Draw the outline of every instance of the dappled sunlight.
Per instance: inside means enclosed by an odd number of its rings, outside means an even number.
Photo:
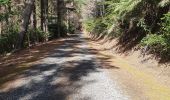
[[[37,60],[42,59],[49,55],[53,50],[56,46],[64,42],[62,41],[64,40],[56,40],[48,42],[45,44],[39,45],[35,47],[31,47],[31,48],[20,51],[6,57],[1,57],[0,60],[0,86],[4,83],[9,81],[10,80],[14,79],[15,81],[15,77],[22,73],[24,71],[28,69],[30,69],[31,64],[35,63]]]
[[[60,68],[56,66],[58,65],[52,64],[51,65],[45,64],[37,65],[33,66],[33,68],[27,71],[22,74],[20,74],[24,77],[17,80],[12,84],[8,83],[10,84],[6,87],[10,87],[12,89],[5,89],[4,93],[9,95],[17,92],[18,91],[23,90],[24,93],[24,90],[27,94],[21,95],[23,94],[17,94],[20,95],[16,97],[12,97],[10,98],[20,99],[27,96],[28,95],[30,96],[30,94],[33,100],[34,94],[31,93],[37,93],[39,94],[35,97],[41,96],[39,97],[46,97],[45,94],[46,94],[47,90],[42,89],[38,88],[41,87],[43,85],[47,85],[50,90],[49,89],[48,92],[49,92],[53,93],[48,96],[55,96],[55,98],[62,98],[67,96],[61,96],[65,94],[66,95],[70,94],[70,92],[73,92],[72,89],[80,88],[83,84],[87,84],[90,82],[86,83],[87,82],[79,83],[73,83],[77,81],[82,77],[80,76],[84,76],[89,73],[90,69],[92,71],[96,69],[94,68],[90,68],[94,66],[92,65],[88,66],[88,65],[84,65],[84,63],[83,62],[81,67],[81,65],[78,61],[77,63],[80,64],[76,66],[78,67],[71,68],[67,67],[65,68],[63,64],[62,66],[64,67]],[[67,84],[62,84],[63,80],[64,82],[64,78],[62,79],[60,79],[60,77],[68,77],[69,79],[65,81],[68,81]],[[3,96],[2,91],[1,91],[0,95]],[[86,66],[82,68],[81,68],[82,66]],[[64,100],[66,99],[62,99],[60,100]],[[14,91],[12,92],[9,91]],[[87,66],[87,68],[85,67]],[[63,90],[63,94],[62,92]]]
[[[170,95],[170,90],[169,86],[166,85],[161,83],[159,79],[158,81],[153,74],[152,74],[147,71],[143,71],[139,68],[138,67],[143,65],[140,64],[137,66],[136,67],[130,63],[129,64],[129,60],[127,61],[125,61],[122,57],[118,56],[117,56],[111,52],[110,52],[107,50],[102,50],[96,46],[95,42],[89,42],[90,46],[90,47],[95,49],[99,52],[97,56],[99,58],[104,60],[101,61],[105,61],[106,64],[103,65],[105,65],[110,64],[108,65],[116,66],[118,66],[114,68],[118,68],[120,72],[118,72],[114,70],[110,70],[113,77],[115,77],[115,72],[118,76],[119,75],[120,79],[117,80],[121,81],[120,80],[124,82],[125,81],[126,83],[123,83],[123,86],[127,86],[130,84],[131,86],[132,87],[130,88],[127,87],[126,88],[128,92],[132,90],[133,92],[134,90],[132,88],[136,89],[135,92],[136,92],[135,95],[137,95],[137,98],[139,98],[138,95],[141,96],[141,95],[145,95],[144,99],[145,98],[148,98],[152,100],[169,100]],[[135,86],[133,82],[134,82],[137,81],[137,86]],[[130,75],[126,77],[122,74],[127,73],[125,74]],[[150,58],[148,58],[142,61],[143,63]],[[134,80],[132,83],[127,81]],[[142,98],[144,97],[139,97]],[[135,63],[134,61],[133,63]],[[122,84],[121,82],[120,84]],[[140,91],[139,89],[140,87]],[[126,72],[123,72],[124,71]]]
[[[0,100],[169,100],[170,98],[170,42],[169,44],[170,38],[170,0],[98,0],[0,0]]]
[[[83,86],[97,82],[94,80],[82,81],[82,77],[83,78],[87,77],[90,73],[97,73],[101,72],[102,69],[106,69],[113,68],[118,69],[117,67],[109,65],[109,57],[103,55],[99,56],[96,56],[97,52],[93,49],[89,48],[86,43],[84,45],[83,40],[79,41],[79,37],[78,36],[67,39],[64,39],[65,43],[63,44],[57,45],[59,44],[54,45],[53,44],[54,48],[50,53],[51,54],[48,54],[49,50],[48,51],[46,47],[42,47],[47,51],[41,52],[41,49],[43,48],[39,48],[39,51],[34,49],[35,50],[31,53],[34,53],[34,55],[31,55],[19,61],[20,62],[24,61],[25,62],[18,65],[14,65],[17,67],[9,67],[11,68],[11,72],[7,71],[6,72],[1,79],[1,83],[0,97],[4,99],[4,96],[9,96],[8,99],[11,98],[18,100],[25,99],[29,99],[34,100],[42,98],[46,98],[51,99],[57,98],[60,100],[66,100],[66,98],[69,98],[69,95],[74,94]],[[45,54],[43,58],[39,59],[38,58],[34,60],[34,64],[28,59],[33,59],[38,56],[43,56],[43,54]],[[15,94],[17,93],[17,96],[12,95]],[[22,93],[18,93],[18,92],[22,91]],[[102,61],[104,63],[101,63],[101,59]],[[23,60],[27,59],[27,61]],[[3,77],[5,80],[2,79]],[[35,55],[37,53],[39,54]]]

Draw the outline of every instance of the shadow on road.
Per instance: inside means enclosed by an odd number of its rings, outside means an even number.
[[[75,36],[70,38],[69,38],[64,41],[65,43],[56,47],[53,53],[48,55],[37,63],[28,67],[24,70],[16,74],[14,79],[8,80],[0,92],[0,100],[65,100],[69,99],[69,96],[76,93],[78,89],[85,85],[90,84],[95,82],[95,80],[88,80],[84,81],[80,80],[84,77],[86,77],[91,73],[97,73],[101,71],[97,69],[109,68],[118,69],[120,68],[113,66],[109,65],[108,57],[104,57],[99,60],[94,56],[98,53],[93,49],[87,48],[85,43],[84,38],[78,37],[79,36]],[[82,98],[82,100],[89,100],[87,99],[91,97],[85,97],[87,98]],[[101,60],[103,60],[102,62],[101,64]]]

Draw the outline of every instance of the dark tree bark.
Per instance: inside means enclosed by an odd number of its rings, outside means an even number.
[[[23,12],[22,19],[21,28],[19,34],[19,38],[17,44],[17,49],[20,49],[23,45],[24,41],[24,37],[27,32],[30,19],[33,9],[33,7],[35,0],[27,0],[25,4],[26,5],[24,11]]]
[[[33,8],[33,25],[34,33],[35,37],[34,35],[35,39],[34,37],[34,43],[37,41],[39,41],[38,38],[36,31],[37,27],[37,18],[36,5],[36,1],[34,1]]]
[[[47,30],[48,18],[48,0],[41,0],[41,30],[45,32],[47,32],[48,28]]]
[[[56,37],[61,37],[61,32],[62,24],[63,16],[64,4],[64,0],[57,0],[57,30],[58,28],[57,33],[58,36]]]
[[[41,30],[44,31],[45,30],[44,27],[45,14],[45,2],[44,1],[46,0],[40,0],[41,4],[40,2],[41,6]]]
[[[34,0],[33,9],[33,25],[34,31],[37,27],[37,20],[36,15],[37,17],[36,6],[36,2]]]
[[[48,32],[48,0],[43,1],[45,2],[45,7],[44,5],[45,11],[45,18],[44,22],[45,32]]]

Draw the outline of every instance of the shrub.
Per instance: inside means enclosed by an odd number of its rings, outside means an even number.
[[[170,37],[167,37],[164,35],[150,34],[152,35],[149,35],[142,40],[141,43],[142,46],[148,46],[151,53],[155,53],[160,55],[161,56],[170,56],[169,52],[170,54],[170,47],[169,40],[170,42]]]
[[[163,23],[160,25],[162,26],[161,30],[165,36],[166,35],[169,36],[170,34],[170,12],[166,14],[165,14],[163,18],[162,19]]]
[[[49,33],[47,33],[43,31],[39,28],[35,29],[37,30],[31,29],[29,29],[27,33],[27,38],[28,38],[30,42],[36,42],[34,41],[41,42],[47,41],[45,40],[49,38]]]
[[[94,21],[94,19],[89,19],[83,22],[85,23],[83,25],[88,32],[92,32],[95,26]]]
[[[142,46],[146,46],[147,45],[153,53],[158,53],[162,56],[170,56],[170,43],[169,45],[170,37],[170,13],[166,13],[168,14],[164,14],[166,15],[162,18],[161,29],[159,33],[160,34],[151,34],[144,38],[141,42]]]
[[[98,18],[96,19],[92,19],[85,21],[85,24],[84,25],[87,31],[91,32],[97,35],[101,34],[107,30],[107,26],[102,19],[103,18]]]
[[[71,24],[70,22],[68,31],[70,34],[74,34],[76,29],[75,30],[75,26],[72,22]]]
[[[48,25],[49,37],[51,39],[58,37],[58,26],[55,22],[55,24],[50,24]],[[61,29],[60,31],[63,33],[59,33],[62,35],[60,36],[65,36],[67,32],[67,26],[64,24],[62,24]]]
[[[15,49],[17,43],[18,37],[18,35],[19,29],[17,25],[9,24],[11,25],[9,25],[4,29],[3,30],[1,35],[0,36],[0,49],[1,47],[0,52],[1,53],[9,52],[14,49]]]
[[[48,39],[50,35],[50,34],[43,31],[39,28],[37,28],[35,32],[36,35],[37,33],[37,41],[39,42],[43,42],[47,40],[45,39]]]

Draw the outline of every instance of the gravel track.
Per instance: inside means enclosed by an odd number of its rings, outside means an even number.
[[[107,69],[102,68],[100,60],[97,59],[92,49],[88,48],[87,43],[83,36],[79,35],[75,35],[70,38],[66,39],[64,44],[56,47],[53,54],[50,54],[45,58],[41,60],[36,64],[31,67],[31,69],[25,71],[19,74],[17,79],[9,84],[7,86],[0,90],[0,100],[129,100],[128,96],[124,94],[114,79],[110,79]]]

